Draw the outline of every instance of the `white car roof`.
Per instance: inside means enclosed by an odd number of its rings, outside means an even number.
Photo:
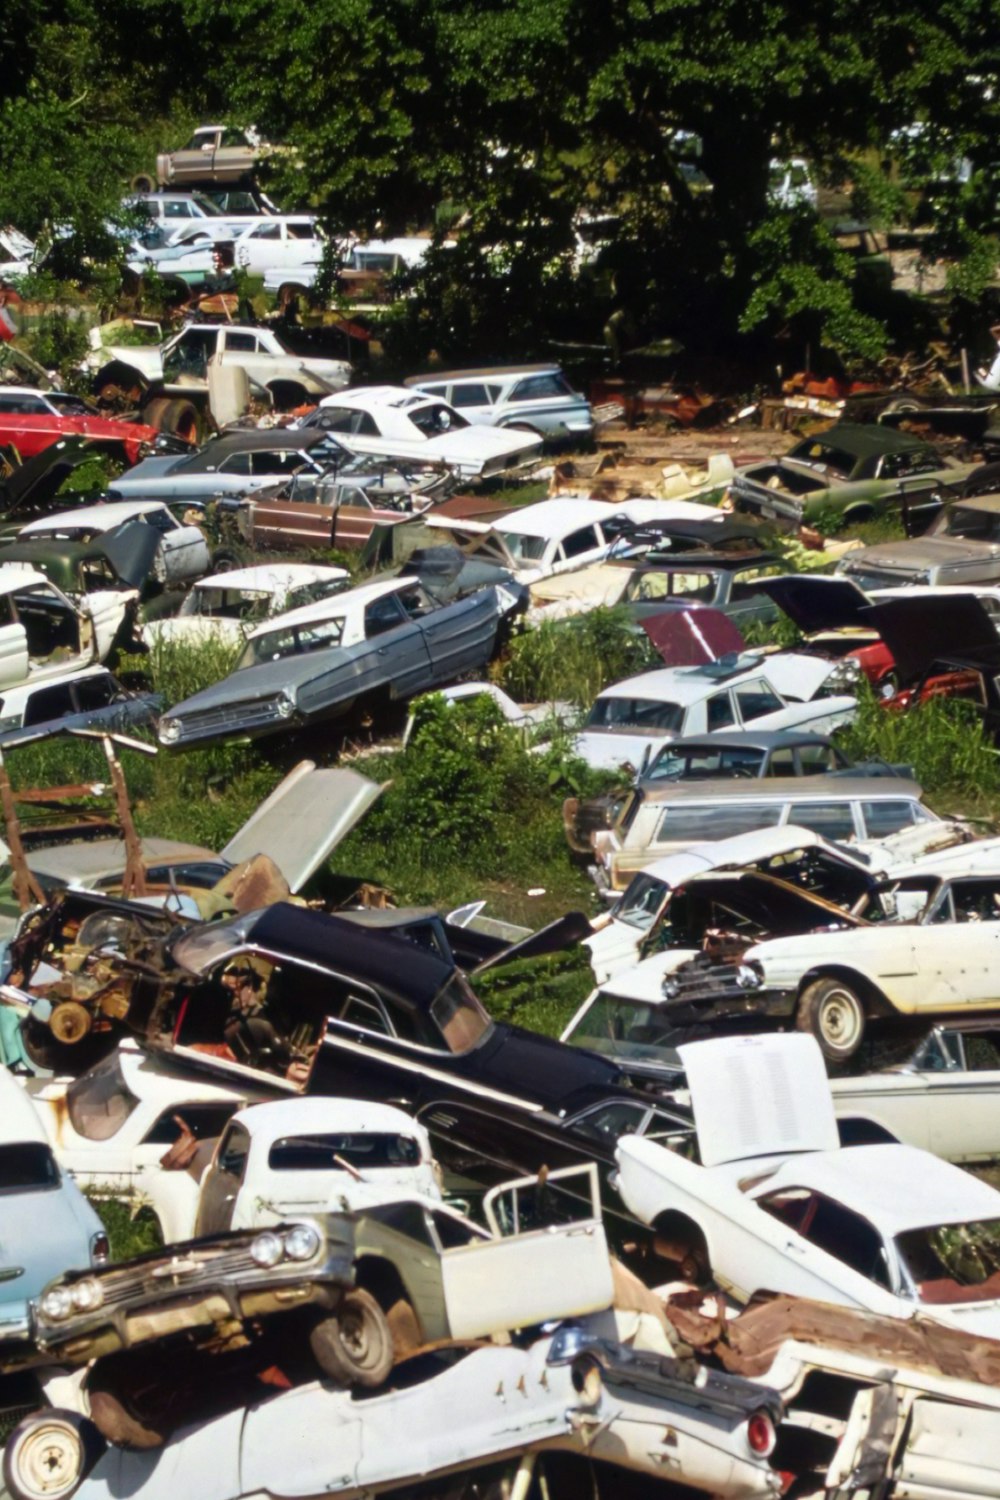
[[[248,640],[285,628],[338,617],[346,617],[363,609],[372,600],[389,594],[401,592],[417,583],[415,578],[384,580],[359,587],[273,617],[249,634]]]
[[[43,584],[52,587],[48,579],[39,571],[25,564],[0,562],[0,594],[13,592],[19,589],[34,585]]]
[[[10,385],[5,383],[0,386],[0,395],[31,395],[47,400],[49,394],[39,388],[25,385]],[[69,394],[59,390],[56,394],[63,395]]]
[[[272,594],[285,593],[296,587],[314,582],[333,581],[349,577],[348,569],[334,567],[322,567],[305,564],[284,563],[255,566],[213,575],[200,579],[193,585],[193,589],[225,589]]]
[[[41,1117],[33,1102],[22,1086],[6,1068],[0,1068],[0,1117],[2,1121],[0,1128],[0,1140],[5,1144],[16,1144],[26,1141],[48,1144],[48,1137]]]
[[[234,1119],[244,1126],[255,1142],[273,1142],[286,1136],[324,1132],[365,1133],[369,1132],[402,1134],[420,1141],[426,1155],[432,1154],[426,1129],[404,1111],[389,1105],[328,1097],[315,1097],[271,1101],[253,1106],[235,1115]]]
[[[767,1179],[766,1194],[781,1188],[805,1187],[820,1192],[855,1210],[888,1235],[895,1236],[908,1230],[987,1219],[1000,1219],[1000,1191],[962,1169],[914,1146],[885,1143],[803,1154],[788,1159]]]
[[[598,699],[642,697],[676,703],[683,706],[700,701],[714,693],[734,684],[739,684],[756,677],[767,677],[766,663],[758,659],[749,662],[744,670],[722,677],[713,677],[699,668],[686,667],[657,669],[625,679],[606,688],[598,695]]]
[[[193,1075],[173,1073],[153,1054],[140,1049],[132,1038],[126,1038],[118,1046],[118,1062],[127,1086],[138,1098],[167,1106],[174,1102],[189,1101],[240,1101],[265,1092],[246,1085],[231,1085],[213,1082]]]
[[[351,388],[323,398],[319,406],[344,406],[366,410],[370,408],[391,407],[406,409],[441,403],[441,398],[401,386],[382,385]]]
[[[620,508],[614,508],[604,502],[567,497],[547,500],[515,510],[497,521],[492,529],[501,534],[524,535],[548,539],[561,537],[576,527],[603,522],[621,513]]]
[[[839,859],[863,869],[870,869],[866,862],[852,859],[849,850],[832,847],[824,837],[814,831],[790,823],[691,846],[683,851],[665,856],[648,865],[639,874],[661,880],[672,888],[676,888],[694,876],[727,866],[740,867],[746,864],[803,848],[823,847]]]
[[[29,523],[18,532],[21,537],[37,534],[57,533],[62,530],[86,528],[98,531],[108,531],[142,515],[167,509],[162,502],[154,500],[122,500],[61,512]]]
[[[26,702],[33,692],[70,683],[111,675],[110,669],[102,665],[94,665],[56,676],[44,678],[36,682],[23,682],[13,687],[0,691],[0,699],[8,715],[14,705]],[[3,580],[0,574],[0,585]]]

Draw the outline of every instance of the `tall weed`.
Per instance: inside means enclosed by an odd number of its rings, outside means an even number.
[[[600,608],[564,621],[545,621],[514,636],[505,655],[494,672],[495,679],[519,701],[566,701],[588,707],[604,686],[662,663],[644,633],[636,628],[622,609]]]
[[[858,692],[859,711],[853,723],[838,732],[838,743],[853,760],[880,758],[888,762],[912,764],[915,775],[927,793],[934,795],[948,794],[975,802],[1000,794],[1000,756],[984,732],[981,718],[972,704],[958,699],[937,698],[907,710],[896,710],[882,703],[865,683]]]

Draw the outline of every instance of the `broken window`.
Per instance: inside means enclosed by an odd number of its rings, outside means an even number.
[[[431,1015],[449,1051],[455,1054],[461,1054],[476,1045],[488,1032],[492,1025],[491,1019],[462,975],[457,972],[431,1004]]]
[[[102,1141],[110,1139],[120,1130],[139,1102],[128,1088],[116,1054],[112,1054],[69,1085],[66,1098],[70,1122],[77,1135],[88,1140]]]
[[[341,1170],[344,1162],[360,1171],[383,1168],[394,1168],[419,1164],[421,1157],[420,1145],[415,1139],[398,1133],[368,1131],[360,1133],[333,1133],[281,1138],[271,1145],[268,1157],[268,1167],[277,1171]]]
[[[786,1189],[757,1200],[760,1207],[815,1246],[863,1276],[888,1290],[892,1290],[888,1253],[880,1234],[866,1219],[832,1199],[806,1189]]]

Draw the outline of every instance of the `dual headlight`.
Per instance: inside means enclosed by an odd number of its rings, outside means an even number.
[[[179,720],[174,718],[161,718],[157,731],[159,740],[165,744],[171,744],[179,740],[181,733],[181,724]]]
[[[311,1260],[319,1253],[322,1242],[320,1232],[310,1224],[299,1224],[281,1233],[269,1230],[262,1232],[251,1243],[250,1254],[255,1263],[264,1268],[273,1268],[284,1260],[301,1263]]]
[[[102,1305],[104,1298],[102,1287],[96,1279],[88,1277],[70,1285],[57,1286],[45,1292],[40,1300],[39,1309],[45,1319],[51,1322],[59,1322],[76,1313],[88,1313],[96,1310]]]

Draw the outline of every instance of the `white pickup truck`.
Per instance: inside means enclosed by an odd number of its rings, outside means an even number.
[[[309,400],[340,391],[350,383],[352,368],[346,361],[297,355],[289,351],[275,332],[269,328],[226,324],[190,323],[159,345],[106,346],[92,352],[88,362],[95,371],[95,395],[114,386],[123,391],[156,387],[158,394],[174,398],[198,399],[208,392],[208,360],[218,355],[220,364],[242,368],[251,382],[267,389],[277,409],[290,409]]]

